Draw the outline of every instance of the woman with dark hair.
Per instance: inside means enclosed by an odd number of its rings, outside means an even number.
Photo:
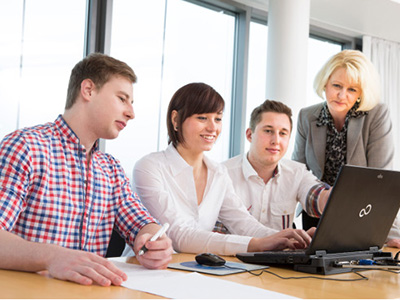
[[[180,88],[173,96],[170,102],[167,115],[167,123],[169,138],[169,145],[165,151],[149,154],[137,162],[134,169],[134,184],[141,199],[150,212],[162,223],[170,222],[170,227],[167,232],[173,243],[175,251],[192,253],[211,252],[223,255],[233,255],[239,252],[249,252],[277,249],[306,247],[312,238],[304,231],[289,229],[280,232],[266,228],[254,218],[250,214],[235,193],[230,179],[225,167],[207,158],[202,152],[211,150],[221,131],[224,100],[212,87],[203,83],[191,83]],[[212,232],[217,219],[223,222],[232,234],[228,235]]]

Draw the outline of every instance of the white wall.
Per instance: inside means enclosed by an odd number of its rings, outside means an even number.
[[[310,24],[321,26],[327,29],[337,29],[334,31],[341,31],[342,33],[349,34],[360,37],[365,34],[393,41],[400,42],[400,4],[394,2],[390,0],[311,0]]]
[[[393,41],[400,42],[400,4],[394,2],[390,0],[311,0],[310,15],[310,24],[329,30],[360,38],[365,34]],[[235,2],[247,5],[263,11],[268,11],[268,6],[269,0],[236,0]]]

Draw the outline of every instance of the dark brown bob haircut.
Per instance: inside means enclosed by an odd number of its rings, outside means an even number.
[[[184,143],[184,139],[181,130],[183,122],[189,117],[195,114],[212,113],[223,112],[225,103],[221,95],[210,86],[204,83],[190,83],[178,89],[172,97],[170,101],[167,113],[167,126],[169,139],[168,140],[168,144],[172,143],[176,148],[179,143]],[[174,131],[174,126],[171,117],[174,110],[178,112],[177,125],[178,131]]]
[[[254,132],[257,125],[261,120],[262,118],[262,114],[266,112],[273,112],[277,113],[286,114],[288,117],[290,121],[290,131],[292,131],[292,111],[288,106],[281,102],[267,99],[266,101],[254,109],[251,114],[250,123],[250,128],[252,132]]]
[[[86,79],[91,79],[96,86],[97,90],[100,90],[106,82],[110,80],[112,76],[118,75],[130,80],[133,84],[138,80],[132,68],[125,63],[102,53],[93,53],[83,59],[75,65],[71,72],[67,93],[65,109],[71,108],[76,101],[80,91],[82,81]]]

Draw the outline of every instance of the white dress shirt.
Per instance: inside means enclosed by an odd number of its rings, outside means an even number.
[[[192,167],[183,159],[171,143],[166,150],[149,154],[137,162],[134,169],[133,178],[135,188],[141,199],[152,215],[162,223],[169,222],[171,226],[167,232],[173,243],[173,247],[176,251],[192,253],[210,252],[222,255],[233,255],[240,252],[247,252],[248,245],[252,237],[261,237],[270,235],[277,232],[262,225],[253,217],[249,213],[235,193],[230,179],[225,167],[204,157],[204,161],[208,170],[207,183],[202,202],[198,206]],[[232,234],[227,235],[212,232],[217,219],[220,219]]]
[[[264,225],[272,229],[280,231],[287,228],[292,228],[293,221],[297,203],[300,202],[303,208],[307,208],[306,202],[311,188],[324,185],[311,172],[307,170],[304,164],[289,160],[283,159],[278,163],[277,173],[265,184],[263,180],[257,173],[251,165],[247,158],[247,154],[237,156],[228,160],[223,163],[227,168],[237,194],[252,215],[260,222]]]

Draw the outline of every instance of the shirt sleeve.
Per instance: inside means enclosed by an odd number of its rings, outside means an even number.
[[[295,144],[294,149],[292,155],[292,159],[299,162],[304,163],[306,163],[305,151],[306,143],[306,135],[304,131],[302,118],[303,120],[303,116],[304,114],[302,110],[299,113],[298,117],[297,128],[295,139]]]
[[[30,156],[29,148],[24,139],[20,136],[18,132],[14,132],[14,133],[4,138],[0,145],[0,157],[1,161],[0,166],[0,229],[11,231],[17,221],[19,216],[25,205],[25,199],[28,188],[31,169]]]
[[[368,138],[368,144],[366,149],[367,161],[368,167],[373,167],[387,169],[392,169],[393,165],[394,155],[395,150],[394,147],[394,142],[392,130],[392,125],[389,111],[386,104],[381,104],[374,117],[369,130],[370,134]]]
[[[125,239],[128,244],[133,248],[135,238],[139,231],[146,225],[152,223],[159,223],[156,219],[152,217],[141,201],[137,194],[132,191],[129,180],[124,171],[118,162],[114,161],[117,168],[117,175],[120,183],[120,191],[116,191],[120,195],[120,199],[115,225],[117,229]]]
[[[325,190],[329,189],[329,185],[322,183],[314,186],[310,189],[308,195],[306,199],[306,209],[307,214],[313,217],[321,217],[322,213],[320,213],[320,209],[318,205],[318,203],[319,197],[322,191]]]
[[[227,193],[220,211],[219,215],[219,219],[228,229],[231,233],[244,236],[259,237],[263,237],[271,235],[276,233],[279,231],[267,227],[262,224],[255,218],[251,215],[241,200],[234,191],[233,184],[229,176],[227,174],[224,185],[227,187]]]
[[[327,190],[331,187],[327,184],[321,181],[314,175],[309,171],[307,170],[305,165],[303,165],[298,169],[298,173],[296,176],[301,179],[299,183],[298,194],[297,196],[298,200],[302,205],[307,214],[313,217],[321,217],[322,213],[320,211],[318,204],[319,197],[322,191]]]
[[[389,232],[386,242],[392,239],[400,239],[400,209]]]

